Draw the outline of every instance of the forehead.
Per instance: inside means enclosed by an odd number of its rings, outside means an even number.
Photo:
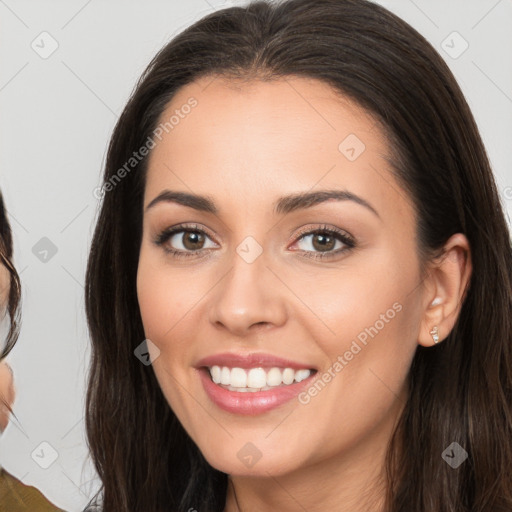
[[[323,82],[299,77],[288,77],[270,81],[241,82],[218,77],[206,77],[180,88],[161,116],[162,135],[151,152],[147,176],[145,205],[164,188],[184,190],[190,189],[213,196],[217,193],[226,200],[243,190],[246,197],[245,205],[270,201],[284,193],[304,192],[316,186],[349,189],[354,193],[373,197],[377,203],[393,202],[395,208],[407,208],[408,199],[394,179],[387,161],[390,151],[387,140],[375,119],[364,109]]]
[[[264,149],[273,150],[273,155],[286,154],[291,144],[306,144],[301,153],[308,153],[314,143],[318,149],[334,149],[336,158],[339,153],[338,144],[350,133],[358,135],[360,139],[371,139],[375,150],[377,141],[382,152],[386,149],[386,141],[377,132],[371,133],[376,123],[366,111],[321,81],[296,77],[288,77],[271,81],[257,80],[246,82],[219,77],[205,77],[180,89],[163,112],[160,121],[162,126],[171,119],[172,128],[165,133],[172,132],[173,137],[166,137],[172,145],[208,145],[210,149],[220,147],[220,143],[236,142],[231,149],[233,155],[238,155],[237,148],[246,151],[252,146],[256,153],[261,153],[259,144],[265,143]],[[192,97],[197,104],[192,110],[187,107]],[[295,152],[301,148],[294,146]]]

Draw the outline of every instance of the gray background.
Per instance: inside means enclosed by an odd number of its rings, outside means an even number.
[[[16,375],[17,397],[14,409],[16,416],[0,439],[0,464],[26,483],[40,488],[55,504],[69,511],[80,511],[99,484],[87,456],[83,419],[83,401],[89,353],[83,302],[83,286],[86,261],[98,204],[92,192],[98,185],[110,133],[138,77],[153,55],[175,34],[213,9],[242,3],[207,0],[169,1],[84,0],[46,1],[0,0],[0,105],[0,181],[14,233],[17,266],[23,281],[23,326],[19,342],[9,358]],[[438,49],[456,75],[481,129],[509,218],[512,208],[512,0],[397,0],[380,2],[414,26]],[[463,54],[464,41],[452,32],[456,31],[470,45]],[[47,57],[54,44],[59,47]]]

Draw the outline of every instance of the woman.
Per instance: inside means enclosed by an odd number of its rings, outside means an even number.
[[[9,416],[15,395],[12,372],[4,359],[12,349],[18,337],[19,331],[19,308],[21,296],[21,290],[19,277],[12,263],[13,245],[11,231],[1,193],[0,194],[0,318],[5,321],[5,316],[8,317],[9,327],[6,339],[0,352],[0,431],[4,430],[8,424]],[[43,495],[36,489],[25,485],[0,467],[0,512],[51,512],[60,510],[47,501]]]
[[[93,347],[86,420],[90,450],[103,484],[100,494],[104,511],[180,511],[317,510],[395,512],[504,512],[512,509],[512,255],[510,237],[491,170],[476,124],[460,89],[443,60],[421,35],[386,9],[364,0],[291,0],[276,4],[262,2],[215,12],[179,34],[152,60],[120,118],[110,142],[102,190],[104,196],[87,267],[86,306]]]

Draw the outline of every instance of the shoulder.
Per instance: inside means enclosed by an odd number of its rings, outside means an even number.
[[[25,485],[17,479],[2,469],[0,469],[0,512],[32,512],[37,510],[39,512],[63,512],[62,510],[54,506],[46,499],[42,493],[33,487]]]

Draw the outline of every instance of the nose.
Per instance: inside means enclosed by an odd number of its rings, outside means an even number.
[[[286,289],[267,266],[268,262],[263,252],[255,261],[248,263],[237,253],[233,253],[231,268],[214,289],[215,293],[211,294],[210,322],[217,328],[222,327],[237,336],[242,336],[258,330],[281,326],[286,322],[287,312],[285,298]]]

